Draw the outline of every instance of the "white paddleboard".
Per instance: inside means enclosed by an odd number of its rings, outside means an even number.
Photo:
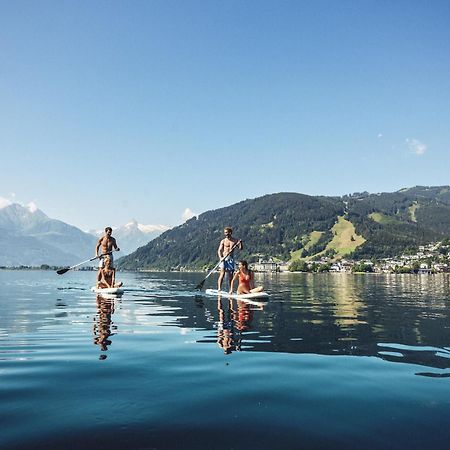
[[[124,293],[124,289],[120,287],[116,288],[99,288],[93,287],[92,286],[91,291],[96,293],[99,294],[117,295],[121,295]]]
[[[267,292],[257,292],[245,294],[229,294],[228,292],[224,291],[219,291],[215,289],[206,289],[205,293],[208,295],[214,296],[218,296],[232,298],[240,299],[244,300],[249,299],[257,299],[261,300],[268,299],[269,295]]]

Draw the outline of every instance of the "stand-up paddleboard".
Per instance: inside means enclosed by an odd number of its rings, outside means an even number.
[[[245,294],[229,294],[228,292],[224,291],[219,291],[215,289],[206,289],[205,293],[208,295],[214,296],[218,296],[246,300],[257,299],[261,301],[266,300],[269,298],[269,294],[266,292],[257,292]]]
[[[101,295],[105,294],[108,295],[112,295],[119,296],[123,294],[124,293],[124,289],[122,287],[112,288],[99,288],[93,287],[92,286],[91,291]]]

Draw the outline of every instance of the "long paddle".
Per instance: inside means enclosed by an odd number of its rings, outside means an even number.
[[[216,265],[206,276],[195,288],[197,290],[201,290],[206,280],[217,268],[233,251],[239,244],[241,241],[239,240],[232,246],[230,250],[226,255],[222,257]]]
[[[103,254],[102,254],[87,260],[79,263],[75,265],[70,267],[57,270],[57,274],[61,275],[64,274],[70,270],[71,270],[86,263],[93,261],[102,257],[106,255],[111,254],[111,252]]]

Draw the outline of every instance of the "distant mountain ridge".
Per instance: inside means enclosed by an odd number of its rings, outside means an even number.
[[[344,257],[362,258],[395,256],[415,249],[420,245],[450,237],[450,186],[416,186],[391,193],[370,194],[366,192],[353,194],[340,197],[312,196],[296,193],[279,193],[246,200],[233,205],[204,213],[166,232],[128,256],[120,259],[119,266],[124,269],[158,269],[179,268],[202,269],[217,263],[217,246],[223,235],[223,227],[230,225],[234,230],[233,235],[243,239],[245,247],[238,257],[254,261],[260,258],[272,258],[289,261],[327,256],[337,259]]]
[[[95,255],[95,246],[99,236],[103,234],[103,230],[97,233],[85,232],[72,225],[50,218],[33,204],[25,206],[16,203],[4,202],[0,209],[0,266],[10,267],[15,266],[66,265],[72,265]],[[125,255],[144,245],[170,227],[162,225],[140,225],[135,219],[125,225],[114,229],[114,234],[121,249],[120,255]]]
[[[61,221],[50,218],[40,210],[34,207],[26,207],[13,203],[0,209],[0,265],[9,267],[18,265],[37,266],[44,264],[53,265],[68,265],[73,264],[94,254],[95,244],[95,237]]]

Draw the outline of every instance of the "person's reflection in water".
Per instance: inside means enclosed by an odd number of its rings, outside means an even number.
[[[218,310],[217,337],[217,344],[223,349],[225,354],[229,354],[233,351],[242,351],[241,345],[243,338],[242,333],[252,329],[252,322],[255,306],[241,300],[237,300],[237,309],[235,308],[234,299],[222,299],[219,295],[217,304]],[[264,310],[264,305],[257,305],[257,309]]]
[[[237,300],[237,311],[234,316],[235,320],[236,336],[236,350],[241,352],[242,337],[242,333],[252,328],[251,323],[253,316],[253,310],[248,303],[241,300]]]
[[[108,338],[114,334],[111,331],[111,326],[112,322],[111,318],[114,311],[114,299],[105,298],[98,294],[97,299],[97,314],[94,318],[93,332],[94,336],[94,344],[99,345],[102,352],[106,352],[108,350],[108,346],[113,342]],[[101,361],[107,358],[107,354],[102,354],[98,357]]]
[[[230,354],[236,347],[234,341],[234,324],[233,317],[232,300],[223,300],[228,304],[225,310],[223,307],[221,298],[219,295],[218,300],[218,312],[217,335],[217,341],[218,345],[222,348],[225,354]]]
[[[237,304],[236,327],[240,332],[245,331],[251,328],[251,321],[253,317],[253,310],[251,309],[249,304],[241,300],[237,300]]]

